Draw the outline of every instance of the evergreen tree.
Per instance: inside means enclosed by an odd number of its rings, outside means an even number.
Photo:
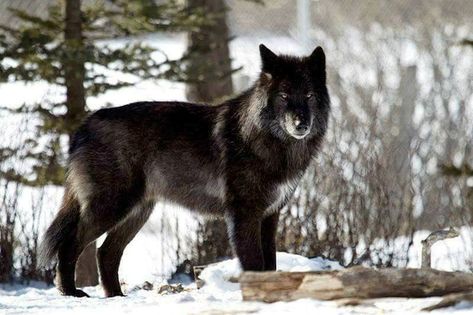
[[[174,0],[157,5],[153,0],[114,0],[109,2],[97,2],[93,5],[81,8],[80,1],[65,1],[65,8],[60,2],[50,7],[46,18],[41,18],[20,10],[11,10],[20,22],[17,28],[4,25],[0,26],[0,60],[11,60],[15,62],[0,62],[0,82],[22,81],[26,82],[45,81],[54,86],[64,87],[66,91],[65,100],[58,102],[40,102],[32,106],[24,106],[14,111],[18,113],[38,114],[41,119],[36,135],[27,140],[28,146],[20,152],[25,160],[34,160],[34,166],[30,173],[25,174],[13,169],[0,171],[1,177],[34,186],[49,184],[61,185],[64,179],[64,152],[60,150],[63,136],[70,136],[87,113],[86,97],[99,95],[107,91],[133,85],[137,82],[108,77],[101,69],[113,70],[106,73],[115,72],[135,75],[137,79],[155,79],[167,77],[169,73],[179,73],[179,60],[155,61],[150,55],[157,50],[136,40],[131,40],[122,47],[100,44],[96,40],[137,35],[153,32],[189,30],[207,22],[201,10],[191,12]],[[0,148],[0,157],[5,158],[12,155],[14,148]],[[48,140],[45,148],[39,148],[39,142],[44,140],[46,134]]]
[[[98,40],[166,31],[183,31],[195,28],[207,22],[201,10],[188,11],[186,7],[173,0],[158,5],[152,0],[112,0],[108,2],[98,2],[86,7],[81,7],[81,0],[66,0],[64,5],[60,1],[50,7],[47,16],[43,18],[24,11],[10,9],[20,22],[19,27],[1,25],[0,44],[0,74],[0,82],[22,81],[27,82],[44,81],[54,86],[65,88],[65,99],[59,102],[39,102],[32,106],[24,106],[13,111],[19,114],[38,115],[40,122],[35,134],[31,136],[21,148],[0,147],[0,161],[5,160],[14,155],[22,160],[31,161],[32,169],[27,172],[13,168],[0,170],[0,178],[32,186],[42,186],[47,184],[62,185],[65,176],[64,165],[67,142],[88,112],[86,97],[99,95],[107,91],[133,85],[136,81],[128,81],[110,77],[99,69],[105,69],[133,75],[138,79],[155,79],[165,77],[170,73],[174,75],[179,74],[178,60],[155,61],[151,56],[155,49],[134,40],[122,47],[115,47],[98,43]],[[98,284],[94,242],[87,248],[78,262],[77,281],[79,286]]]

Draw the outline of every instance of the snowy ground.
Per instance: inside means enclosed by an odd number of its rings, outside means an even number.
[[[225,281],[231,277],[239,274],[238,260],[232,259],[210,266],[202,272],[201,277],[207,284],[199,290],[193,285],[188,286],[182,293],[163,295],[158,294],[156,289],[149,291],[128,288],[127,296],[105,299],[99,286],[84,289],[92,298],[76,298],[60,296],[55,288],[14,286],[0,287],[0,314],[99,314],[103,315],[112,314],[203,314],[305,314],[315,312],[321,314],[420,314],[422,308],[435,304],[441,298],[412,299],[396,298],[369,300],[361,306],[340,306],[335,302],[327,302],[309,299],[303,299],[292,302],[281,302],[269,304],[254,302],[243,302],[238,284]],[[308,259],[301,256],[284,253],[278,253],[278,270],[290,271],[329,270],[342,268],[338,263],[320,258]],[[473,314],[473,305],[462,304],[457,306],[433,312],[433,314]],[[160,286],[156,282],[155,287]]]

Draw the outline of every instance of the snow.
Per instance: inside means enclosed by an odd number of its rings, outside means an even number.
[[[171,312],[176,314],[304,314],[315,311],[319,314],[419,314],[421,309],[436,303],[441,299],[437,297],[421,299],[389,298],[384,299],[368,300],[360,306],[340,306],[334,301],[321,301],[313,299],[302,299],[291,302],[280,302],[269,304],[257,302],[243,302],[238,284],[227,281],[232,277],[238,276],[241,271],[239,264],[236,258],[211,265],[202,271],[200,278],[206,282],[203,288],[197,289],[194,284],[185,287],[184,291],[180,293],[163,295],[158,294],[156,290],[160,283],[155,281],[155,289],[149,291],[137,289],[130,286],[127,291],[127,296],[104,299],[100,286],[84,288],[91,298],[77,298],[61,296],[54,288],[46,288],[41,284],[36,283],[31,286],[12,285],[0,287],[0,314],[46,314],[50,315],[59,314],[97,314],[103,315],[112,314],[151,314]],[[309,271],[334,270],[343,268],[337,263],[320,257],[310,259],[297,255],[285,253],[277,253],[277,264],[278,270],[287,271]],[[471,314],[473,305],[466,303],[460,303],[459,305],[432,313],[436,314]]]
[[[201,290],[211,292],[213,293],[218,292],[226,296],[229,293],[233,293],[237,292],[240,296],[239,284],[230,282],[227,279],[238,277],[241,271],[237,258],[219,263],[213,264],[202,271],[200,278],[205,281],[206,285]],[[310,259],[299,255],[292,254],[281,252],[277,252],[277,269],[281,271],[292,271],[290,272],[300,271],[337,270],[342,268],[338,262],[332,261],[318,257]]]

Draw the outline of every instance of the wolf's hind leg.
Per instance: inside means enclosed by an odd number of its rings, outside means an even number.
[[[104,242],[97,252],[97,259],[102,283],[106,297],[123,296],[119,281],[118,272],[121,259],[124,250],[128,243],[133,239],[149,218],[154,207],[154,203],[149,203],[137,205],[127,217],[121,222],[116,225],[113,229],[109,231],[107,236]]]
[[[85,292],[76,289],[75,284],[75,267],[78,256],[79,257],[81,250],[78,244],[79,231],[82,224],[80,218],[80,204],[67,187],[66,187],[64,196],[60,210],[46,232],[41,245],[41,251],[40,258],[43,264],[48,262],[56,257],[58,258],[56,281],[57,286],[61,294],[79,297],[88,296]]]
[[[96,195],[90,202],[87,207],[83,207],[80,211],[78,221],[74,233],[66,239],[64,239],[58,251],[57,280],[58,287],[62,294],[79,297],[88,295],[82,291],[77,289],[75,283],[75,274],[76,264],[80,255],[85,247],[116,225],[127,214],[127,209],[119,206],[119,200],[112,198],[107,198],[107,195]]]
[[[57,282],[58,288],[64,296],[65,295],[79,297],[84,297],[89,296],[84,292],[76,288],[75,283],[75,273],[77,260],[85,247],[106,231],[106,229],[96,225],[95,227],[82,221],[79,221],[76,234],[71,237],[63,241],[58,251],[57,278]]]

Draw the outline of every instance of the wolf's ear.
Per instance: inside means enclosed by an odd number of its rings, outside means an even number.
[[[309,63],[310,61],[311,68],[315,75],[324,79],[325,81],[326,71],[325,73],[326,63],[325,54],[323,50],[319,45],[312,53],[309,58]]]
[[[263,44],[259,44],[259,48],[262,64],[262,71],[266,73],[271,74],[277,62],[278,58],[279,57],[275,54]]]

